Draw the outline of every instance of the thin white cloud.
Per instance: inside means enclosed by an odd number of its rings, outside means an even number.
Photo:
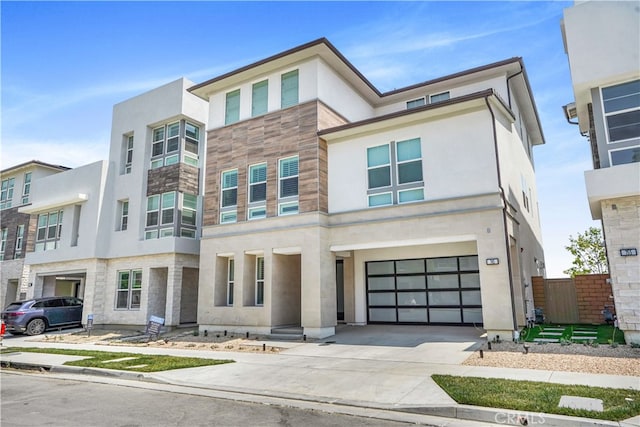
[[[73,168],[100,160],[108,159],[109,149],[108,136],[100,136],[93,139],[71,140],[67,139],[63,140],[51,139],[43,140],[13,139],[7,144],[4,140],[1,149],[1,163],[0,168],[3,169],[33,160],[38,160],[53,164],[57,164]]]

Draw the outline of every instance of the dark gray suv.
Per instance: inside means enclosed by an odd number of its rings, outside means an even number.
[[[14,302],[8,305],[2,313],[2,319],[6,324],[6,330],[14,334],[20,334],[25,333],[29,335],[37,335],[42,333],[49,328],[57,327],[81,325],[83,306],[83,301],[78,298],[67,296],[59,296],[55,297],[50,297],[38,298]]]

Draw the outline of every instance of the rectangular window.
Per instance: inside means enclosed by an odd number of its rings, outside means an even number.
[[[145,229],[145,240],[173,236],[175,227],[176,192],[168,192],[161,195],[153,195],[147,197],[147,201]]]
[[[23,195],[22,200],[22,204],[26,204],[29,203],[29,199],[31,182],[32,174],[31,172],[28,172],[24,174]]]
[[[170,192],[162,194],[162,204],[161,221],[161,225],[173,224],[174,220],[175,200],[176,192]]]
[[[419,138],[396,142],[367,148],[368,200],[368,206],[373,207],[424,200],[424,186],[422,165],[421,142]]]
[[[152,149],[152,157],[160,156],[164,154],[164,140],[165,130],[164,126],[153,130]]]
[[[196,125],[186,121],[183,120],[152,129],[152,143],[151,164],[150,168],[153,169],[176,164],[180,162],[198,167],[198,157],[200,133],[200,128]]]
[[[200,136],[199,127],[191,123],[187,122],[185,124],[185,145],[184,162],[193,166],[197,167],[198,163],[199,143]]]
[[[197,215],[197,207],[198,199],[197,195],[187,194],[182,194],[182,202],[180,226],[180,237],[194,238],[196,237]]]
[[[15,178],[9,178],[1,182],[0,199],[0,209],[10,208],[12,205],[13,191],[14,193]]]
[[[130,270],[128,271],[118,271],[118,285],[116,293],[116,309],[139,309],[140,307],[142,280],[142,270]]]
[[[640,137],[640,80],[636,80],[609,87],[602,88],[603,109],[605,116],[608,133],[608,142],[612,143]]]
[[[299,160],[298,156],[291,157],[279,160],[279,215],[298,213],[298,189],[299,167]]]
[[[298,104],[299,100],[299,90],[298,69],[290,72],[286,73],[281,76],[281,108],[286,108]]]
[[[252,89],[252,117],[258,116],[266,113],[268,109],[268,79],[260,82],[253,84]]]
[[[256,277],[255,300],[255,304],[259,306],[264,304],[264,257],[256,257]]]
[[[226,94],[225,115],[225,125],[231,124],[239,121],[240,105],[240,89],[235,90]]]
[[[24,235],[25,226],[26,225],[22,224],[17,226],[16,235],[15,253],[15,257],[18,257],[22,252],[23,247]]]
[[[0,260],[5,260],[4,255],[6,247],[7,237],[7,228],[2,228],[0,231]]]
[[[62,224],[63,212],[61,209],[60,211],[56,211],[38,215],[37,229],[35,249],[37,251],[43,251],[57,249],[60,237]]]
[[[125,137],[126,142],[125,159],[124,170],[124,174],[130,174],[132,170],[133,152],[133,145],[134,139],[133,135],[129,135]]]
[[[227,278],[227,306],[233,306],[234,300],[234,261],[233,257],[228,259]]]
[[[128,219],[129,201],[125,200],[120,202],[120,230],[123,231],[127,230],[128,224]]]
[[[406,103],[406,107],[407,109],[411,109],[426,105],[426,101],[424,97],[409,101]]]
[[[627,149],[613,150],[609,151],[610,155],[610,163],[612,166],[625,164],[637,162],[640,162],[640,146],[634,146],[636,147],[625,148]]]
[[[450,99],[450,94],[447,90],[447,92],[443,92],[438,94],[431,95],[430,98],[430,103],[432,104],[448,100]]]
[[[159,217],[160,195],[154,195],[147,198],[146,221],[146,227],[151,227],[159,225]]]
[[[171,153],[179,150],[180,144],[180,124],[181,123],[178,122],[167,125],[167,138],[166,153]]]
[[[237,222],[237,189],[238,173],[237,169],[223,172],[221,176],[221,223]]]
[[[267,164],[265,163],[249,166],[249,191],[248,200],[249,204],[248,215],[248,219],[257,219],[266,217],[266,198]]]

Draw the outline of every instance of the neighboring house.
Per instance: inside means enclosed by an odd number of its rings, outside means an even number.
[[[24,258],[28,248],[28,240],[35,233],[35,229],[29,226],[30,215],[18,212],[18,208],[33,203],[35,199],[32,192],[32,186],[35,181],[47,176],[65,171],[70,168],[34,160],[5,169],[0,172],[1,187],[0,200],[0,266],[1,270],[0,291],[0,307],[4,308],[9,303],[26,296],[28,269],[24,270]]]
[[[522,59],[514,58],[381,94],[334,46],[322,38],[201,83],[188,90],[209,102],[203,230],[200,252],[198,323],[201,330],[216,328],[264,333],[283,326],[300,326],[309,338],[334,335],[336,323],[438,324],[475,325],[487,329],[488,338],[512,339],[513,333],[533,316],[531,276],[545,274],[532,148],[545,142]]]
[[[114,106],[109,160],[94,163],[39,180],[34,186],[34,204],[20,208],[20,212],[31,214],[35,233],[29,236],[29,244],[35,249],[28,252],[24,262],[30,266],[28,296],[59,295],[71,282],[74,295],[85,300],[83,319],[93,313],[94,325],[144,325],[152,314],[164,318],[167,326],[196,322],[202,185],[201,181],[204,152],[204,132],[208,111],[208,103],[185,91],[194,83],[180,79]]]
[[[624,331],[626,342],[640,342],[640,248],[640,10],[637,2],[622,2],[576,1],[573,7],[565,9],[562,27],[565,47],[568,56],[575,99],[575,103],[564,107],[569,120],[577,118],[580,132],[590,140],[594,170],[585,171],[586,187],[592,218],[602,220],[614,299],[620,329]]]

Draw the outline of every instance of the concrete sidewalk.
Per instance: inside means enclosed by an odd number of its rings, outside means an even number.
[[[460,406],[432,381],[431,374],[439,374],[524,380],[618,388],[640,389],[639,377],[586,374],[555,371],[465,366],[460,364],[483,342],[480,336],[466,340],[458,327],[458,340],[442,341],[443,337],[431,333],[431,341],[416,342],[411,330],[403,337],[397,331],[385,340],[375,328],[370,330],[372,342],[368,342],[366,332],[355,341],[346,334],[313,343],[268,341],[266,346],[287,347],[277,354],[189,350],[170,348],[108,346],[92,344],[66,344],[50,342],[35,342],[30,338],[13,338],[4,342],[2,346],[21,347],[64,348],[229,359],[233,359],[237,363],[144,374],[118,371],[109,371],[124,378],[138,378],[180,386],[352,406],[397,410],[491,422],[499,422],[496,416],[513,412]],[[31,353],[13,353],[0,356],[3,362],[52,367],[52,371],[63,372],[95,371],[61,366],[66,361],[76,357]],[[578,419],[572,424],[571,417],[549,416],[545,414],[545,425],[621,425],[617,423]],[[629,420],[629,425],[640,426],[640,420]]]

